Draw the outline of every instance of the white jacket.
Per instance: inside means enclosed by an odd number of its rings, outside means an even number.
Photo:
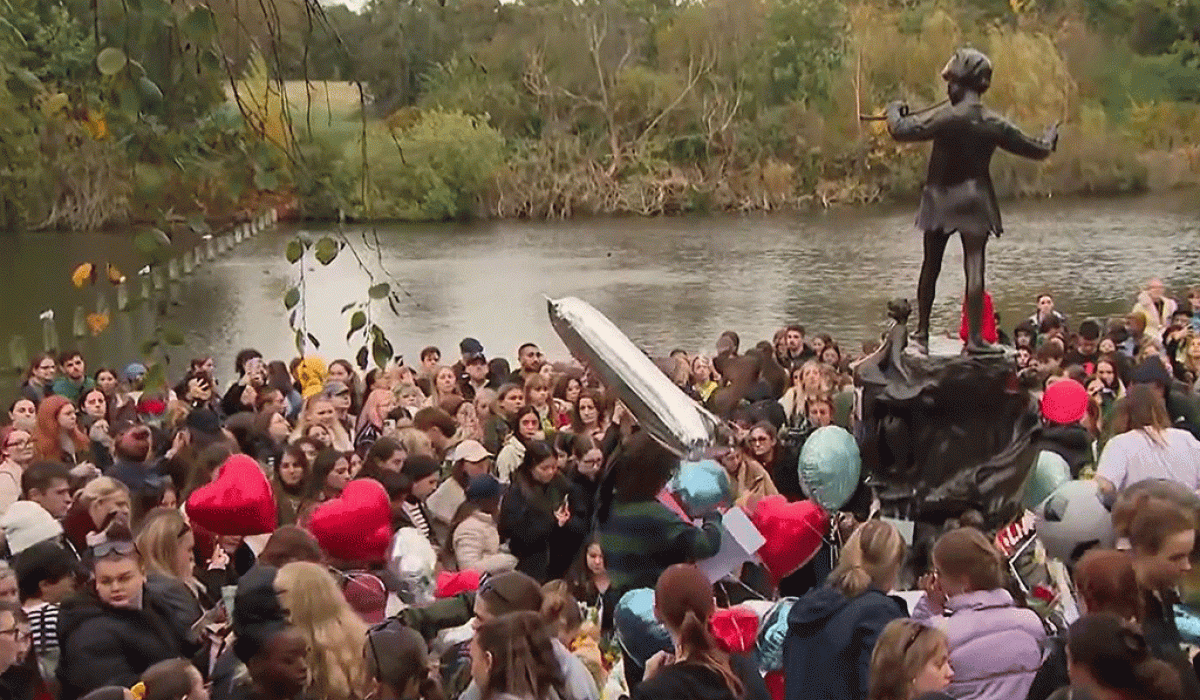
[[[499,573],[514,570],[517,564],[517,558],[509,553],[501,551],[498,530],[492,515],[477,510],[454,530],[452,548],[460,570],[474,570],[483,573]]]
[[[511,475],[521,463],[525,454],[525,446],[514,436],[510,436],[503,446],[496,458],[496,466],[499,482],[506,484],[510,483]]]
[[[1132,308],[1132,312],[1142,312],[1146,318],[1146,333],[1160,339],[1164,331],[1170,324],[1171,318],[1177,307],[1177,303],[1172,299],[1166,296],[1162,298],[1163,305],[1161,315],[1151,300],[1148,293],[1144,291],[1139,294],[1136,304]]]

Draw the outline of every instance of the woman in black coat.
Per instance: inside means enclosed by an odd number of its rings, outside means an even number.
[[[527,446],[523,460],[514,473],[512,483],[505,495],[500,509],[499,532],[502,540],[507,540],[512,554],[518,558],[517,569],[542,583],[562,577],[570,566],[587,532],[587,508],[579,500],[577,493],[559,472],[557,455],[549,445],[541,441],[531,441]]]

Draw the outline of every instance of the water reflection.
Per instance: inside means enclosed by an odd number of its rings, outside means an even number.
[[[399,319],[381,305],[374,314],[399,351],[413,359],[424,344],[438,344],[450,359],[464,334],[479,338],[490,353],[512,357],[520,342],[537,341],[554,357],[565,353],[547,322],[543,296],[574,295],[588,299],[642,346],[653,349],[710,349],[721,330],[736,329],[747,343],[766,337],[785,322],[800,321],[812,332],[827,331],[848,347],[879,333],[887,298],[914,295],[921,254],[920,235],[912,229],[912,207],[806,215],[684,218],[644,220],[630,218],[548,223],[505,222],[469,225],[391,225],[374,232],[352,227],[344,232],[372,271],[386,270],[402,294]],[[1200,251],[1200,209],[1191,196],[1162,199],[1030,203],[1006,207],[1006,235],[989,246],[988,285],[1007,329],[1032,312],[1034,295],[1043,290],[1055,291],[1059,307],[1072,317],[1125,313],[1146,276],[1162,275],[1174,291],[1200,281],[1187,269]],[[181,324],[186,330],[185,355],[213,354],[223,375],[229,371],[238,348],[255,346],[272,358],[295,354],[281,298],[298,274],[283,258],[284,242],[298,229],[317,236],[333,228],[317,225],[275,231],[246,242],[231,255],[204,264],[181,288]],[[8,254],[0,262],[10,294],[0,326],[5,336],[25,332],[33,350],[41,342],[37,314],[52,303],[60,312],[60,337],[70,338],[70,307],[90,302],[88,293],[69,288],[68,273],[78,261],[113,259],[131,273],[140,262],[125,240],[111,236],[34,233],[10,236]],[[309,261],[305,271],[307,329],[323,340],[320,355],[351,356],[342,305],[365,297],[370,278],[346,251],[328,268]],[[84,349],[120,365],[137,358],[139,341],[148,328],[144,318],[122,319],[98,340],[85,342]],[[957,328],[962,279],[961,251],[955,241],[948,248],[935,311],[935,328]]]

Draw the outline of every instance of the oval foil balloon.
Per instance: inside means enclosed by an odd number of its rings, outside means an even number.
[[[802,447],[798,466],[800,480],[814,500],[828,511],[833,512],[843,507],[852,497],[858,486],[862,464],[858,444],[849,432],[838,426],[827,426],[818,429],[809,436]]]
[[[1041,450],[1037,456],[1036,461],[1031,471],[1022,496],[1022,504],[1026,509],[1033,511],[1061,485],[1071,480],[1070,470],[1066,461],[1057,453],[1047,450]]]
[[[733,505],[733,495],[731,486],[726,470],[714,461],[706,460],[697,462],[684,462],[679,470],[668,483],[667,488],[673,493],[688,516],[693,519],[700,518],[720,508],[727,508]]]
[[[641,668],[658,651],[670,651],[675,648],[670,634],[656,616],[654,610],[655,590],[647,588],[631,590],[623,595],[614,609],[614,625],[619,643],[627,659]]]
[[[588,303],[574,297],[566,297],[559,299],[547,299],[550,320],[556,332],[574,356],[587,365],[610,391],[624,403],[642,427],[665,446],[684,459],[698,459],[704,456],[713,443],[719,420],[688,397],[638,348],[608,319]]]

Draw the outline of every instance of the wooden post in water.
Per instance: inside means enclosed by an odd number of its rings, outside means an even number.
[[[72,328],[72,334],[74,338],[79,339],[85,337],[87,333],[86,313],[83,306],[76,306],[74,310]]]
[[[191,275],[193,271],[193,256],[190,251],[186,251],[182,257],[182,271],[184,276]]]
[[[120,283],[116,286],[116,306],[119,311],[127,311],[129,307],[129,290],[128,285],[130,281],[127,280]]]
[[[179,279],[180,275],[180,269],[179,260],[176,258],[171,258],[168,262],[167,278],[169,282],[173,282]]]
[[[152,282],[151,287],[151,291],[164,291],[165,285],[162,268],[158,267],[154,267],[151,271],[151,278]]]
[[[54,352],[60,350],[61,347],[53,310],[50,309],[43,312],[40,316],[42,323],[42,328],[43,352]]]
[[[205,247],[207,260],[211,261],[215,259],[216,254],[214,238],[211,234],[205,236]]]

